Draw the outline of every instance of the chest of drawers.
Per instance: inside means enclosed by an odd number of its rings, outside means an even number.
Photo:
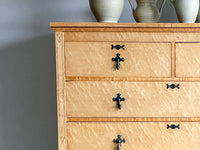
[[[166,23],[164,24],[116,23],[51,23],[51,28],[55,31],[56,59],[57,91],[58,133],[59,150],[124,150],[200,150],[200,40],[200,24],[176,24]]]

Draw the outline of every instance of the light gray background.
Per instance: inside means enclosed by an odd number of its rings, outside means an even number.
[[[57,128],[56,105],[56,87],[55,64],[54,39],[54,34],[50,29],[49,22],[94,22],[95,19],[90,11],[88,0],[0,0],[0,150],[57,150]],[[177,22],[177,20],[173,6],[170,4],[170,0],[167,1],[161,17],[160,22]],[[119,22],[134,22],[128,0],[125,0],[124,10],[120,19]]]

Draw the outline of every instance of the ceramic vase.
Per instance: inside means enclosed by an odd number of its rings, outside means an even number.
[[[184,23],[194,23],[196,19],[198,13],[199,7],[199,0],[171,0],[171,1],[173,4],[175,8],[176,12],[179,22]]]
[[[196,20],[197,23],[200,23],[200,0],[199,1],[199,9],[198,14]]]
[[[102,22],[118,22],[119,19],[123,10],[124,6],[124,0],[89,0],[91,11],[92,11],[94,15],[97,20],[97,21]]]
[[[167,0],[163,0],[161,5],[159,9],[157,8],[156,3],[157,5],[157,0],[136,0],[137,2],[137,7],[138,8],[134,9],[133,3],[129,0],[129,2],[133,11],[133,15],[137,23],[138,22],[158,22],[159,19],[161,15],[162,11],[163,8],[166,1]]]

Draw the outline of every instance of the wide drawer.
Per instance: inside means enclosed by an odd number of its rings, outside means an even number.
[[[179,77],[200,77],[200,43],[176,43],[176,76]]]
[[[67,106],[66,112],[68,117],[200,117],[200,83],[190,82],[183,82],[175,83],[179,88],[172,89],[166,87],[174,84],[168,82],[112,82],[86,81],[73,81],[69,82],[66,82],[66,108]],[[116,98],[119,92],[121,94],[121,98],[125,97],[125,101],[121,101],[121,109],[119,109],[116,101],[113,101],[113,98]]]
[[[171,43],[122,43],[100,42],[65,42],[65,76],[80,76],[103,77],[125,77],[129,76],[138,77],[170,77],[171,73]],[[124,63],[122,60],[120,63],[120,67],[118,71],[116,68],[116,63],[113,59],[117,58],[117,53],[120,53],[120,58],[124,58]],[[112,49],[112,45],[116,46],[118,43],[120,46],[124,45],[125,49],[124,51],[122,47],[119,51],[116,48]]]
[[[68,130],[67,131],[68,138],[67,140],[68,150],[79,150],[77,149],[86,150],[117,150],[118,144],[113,142],[113,139],[117,139],[117,135],[121,135],[121,138],[127,140],[121,144],[121,150],[161,150],[159,149],[166,150],[200,150],[200,122],[178,122],[174,123],[170,122],[113,122],[104,122],[106,123],[98,122],[92,122],[90,123],[82,122],[79,123],[67,123]]]

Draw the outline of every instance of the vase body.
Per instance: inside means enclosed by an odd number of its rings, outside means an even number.
[[[97,21],[102,22],[118,22],[119,19],[123,10],[124,6],[124,0],[89,0],[91,11],[92,11],[94,15],[97,20]]]
[[[200,23],[200,0],[199,1],[199,9],[198,14],[196,20],[197,23]]]
[[[159,10],[156,5],[157,4],[157,0],[136,0],[137,2],[137,7],[134,11],[133,3],[132,5],[131,0],[129,0],[130,5],[131,4],[133,11],[133,15],[137,23],[138,22],[158,22],[159,19],[161,15],[162,9],[166,1],[167,0],[163,0],[162,4]]]
[[[198,12],[199,8],[199,0],[171,0],[171,1],[173,4],[175,8],[178,20],[180,21],[178,22],[185,23],[194,23],[197,17]]]

